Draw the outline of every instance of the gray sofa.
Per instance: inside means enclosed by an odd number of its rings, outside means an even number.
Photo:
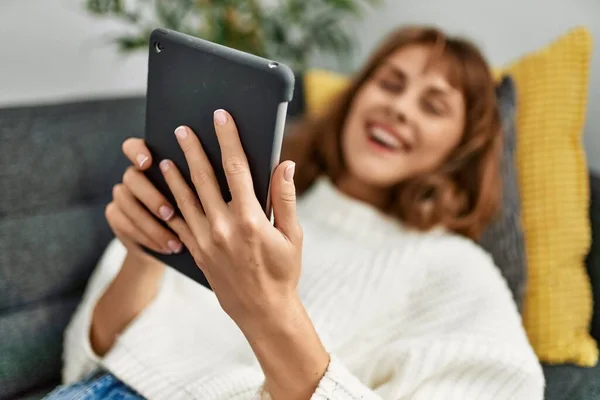
[[[142,136],[145,102],[142,97],[86,101],[63,104],[0,109],[0,399],[40,398],[60,381],[62,332],[77,304],[88,277],[112,235],[104,217],[104,208],[109,200],[112,185],[118,182],[128,162],[120,153],[120,144],[128,136]],[[544,366],[547,379],[547,400],[600,399],[600,367],[589,369],[566,366]],[[592,176],[593,214],[600,215],[600,186],[598,178]],[[295,103],[289,108],[292,115],[301,114],[303,101],[301,88],[296,88]],[[600,271],[600,265],[594,265],[593,270]],[[596,248],[600,239],[595,238]]]

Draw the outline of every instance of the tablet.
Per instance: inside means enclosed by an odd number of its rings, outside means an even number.
[[[155,161],[146,172],[147,177],[176,208],[176,203],[159,169],[159,161],[169,159],[175,163],[192,189],[193,188],[187,163],[173,131],[180,125],[188,125],[198,136],[214,169],[224,199],[227,203],[231,197],[222,165],[220,150],[213,123],[213,112],[218,109],[225,109],[231,114],[238,128],[240,139],[248,160],[256,195],[267,216],[271,219],[270,194],[270,183],[273,170],[278,165],[288,104],[293,97],[294,74],[286,65],[174,31],[156,28],[150,35],[145,128],[145,141]],[[209,288],[208,282],[188,251],[184,249],[181,254],[165,255],[146,249],[152,255],[197,282]]]

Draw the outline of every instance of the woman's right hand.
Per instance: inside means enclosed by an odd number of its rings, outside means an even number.
[[[116,338],[155,297],[159,289],[159,283],[165,269],[164,264],[144,251],[143,246],[159,253],[167,254],[180,252],[183,248],[182,241],[193,247],[193,241],[186,240],[189,230],[184,220],[173,211],[173,207],[145,176],[143,171],[149,168],[153,162],[150,152],[142,139],[132,138],[124,142],[122,148],[124,153],[133,165],[127,168],[123,176],[122,182],[113,187],[113,200],[107,205],[105,213],[110,227],[127,249],[127,255],[117,275],[95,305],[90,333],[90,341],[93,351],[99,356],[106,354],[112,347]],[[168,228],[161,224],[159,220],[167,221]]]
[[[114,233],[126,247],[129,254],[144,258],[150,257],[140,246],[144,246],[159,253],[168,254],[179,253],[182,249],[182,244],[179,238],[174,232],[179,230],[186,223],[182,218],[176,215],[172,206],[147,178],[142,171],[148,169],[153,162],[151,154],[142,139],[136,138],[130,138],[123,143],[122,149],[126,157],[132,162],[133,166],[128,167],[123,176],[122,182],[114,186],[112,192],[113,200],[106,206],[105,214],[109,224]],[[173,230],[166,229],[156,218],[167,222]]]

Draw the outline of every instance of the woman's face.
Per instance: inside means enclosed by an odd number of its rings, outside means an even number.
[[[351,105],[342,132],[342,150],[348,174],[358,184],[381,188],[389,187],[416,175],[432,170],[441,164],[452,150],[459,144],[465,127],[465,103],[462,93],[448,83],[443,69],[436,65],[427,68],[431,50],[427,46],[411,45],[398,50],[388,57],[358,91]]]

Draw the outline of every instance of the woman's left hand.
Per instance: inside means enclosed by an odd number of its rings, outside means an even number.
[[[312,323],[297,294],[297,287],[301,269],[302,231],[296,216],[296,199],[293,178],[295,166],[293,162],[285,162],[278,166],[272,177],[271,199],[275,220],[274,227],[265,214],[256,197],[248,163],[231,116],[223,110],[217,110],[214,115],[215,127],[221,150],[223,165],[232,197],[231,203],[225,204],[213,170],[196,135],[187,127],[178,127],[175,132],[190,169],[195,192],[189,187],[174,164],[168,160],[161,161],[160,166],[166,181],[189,228],[184,232],[177,232],[181,240],[192,252],[197,264],[205,274],[222,307],[236,323],[250,344],[265,375],[267,389],[273,399],[309,399],[327,369],[329,358]]]
[[[275,171],[272,178],[271,198],[275,219],[275,226],[269,221],[256,197],[248,162],[240,142],[236,126],[230,115],[221,109],[214,113],[214,123],[222,154],[223,165],[232,197],[231,202],[225,203],[212,168],[198,138],[190,128],[183,126],[177,128],[175,132],[190,169],[195,191],[189,187],[172,161],[165,160],[160,163],[160,167],[197,244],[194,259],[206,276],[222,307],[238,325],[242,331],[252,330],[256,324],[263,324],[296,306],[297,288],[301,267],[302,231],[297,219],[293,178],[295,164],[290,161],[282,163]]]

